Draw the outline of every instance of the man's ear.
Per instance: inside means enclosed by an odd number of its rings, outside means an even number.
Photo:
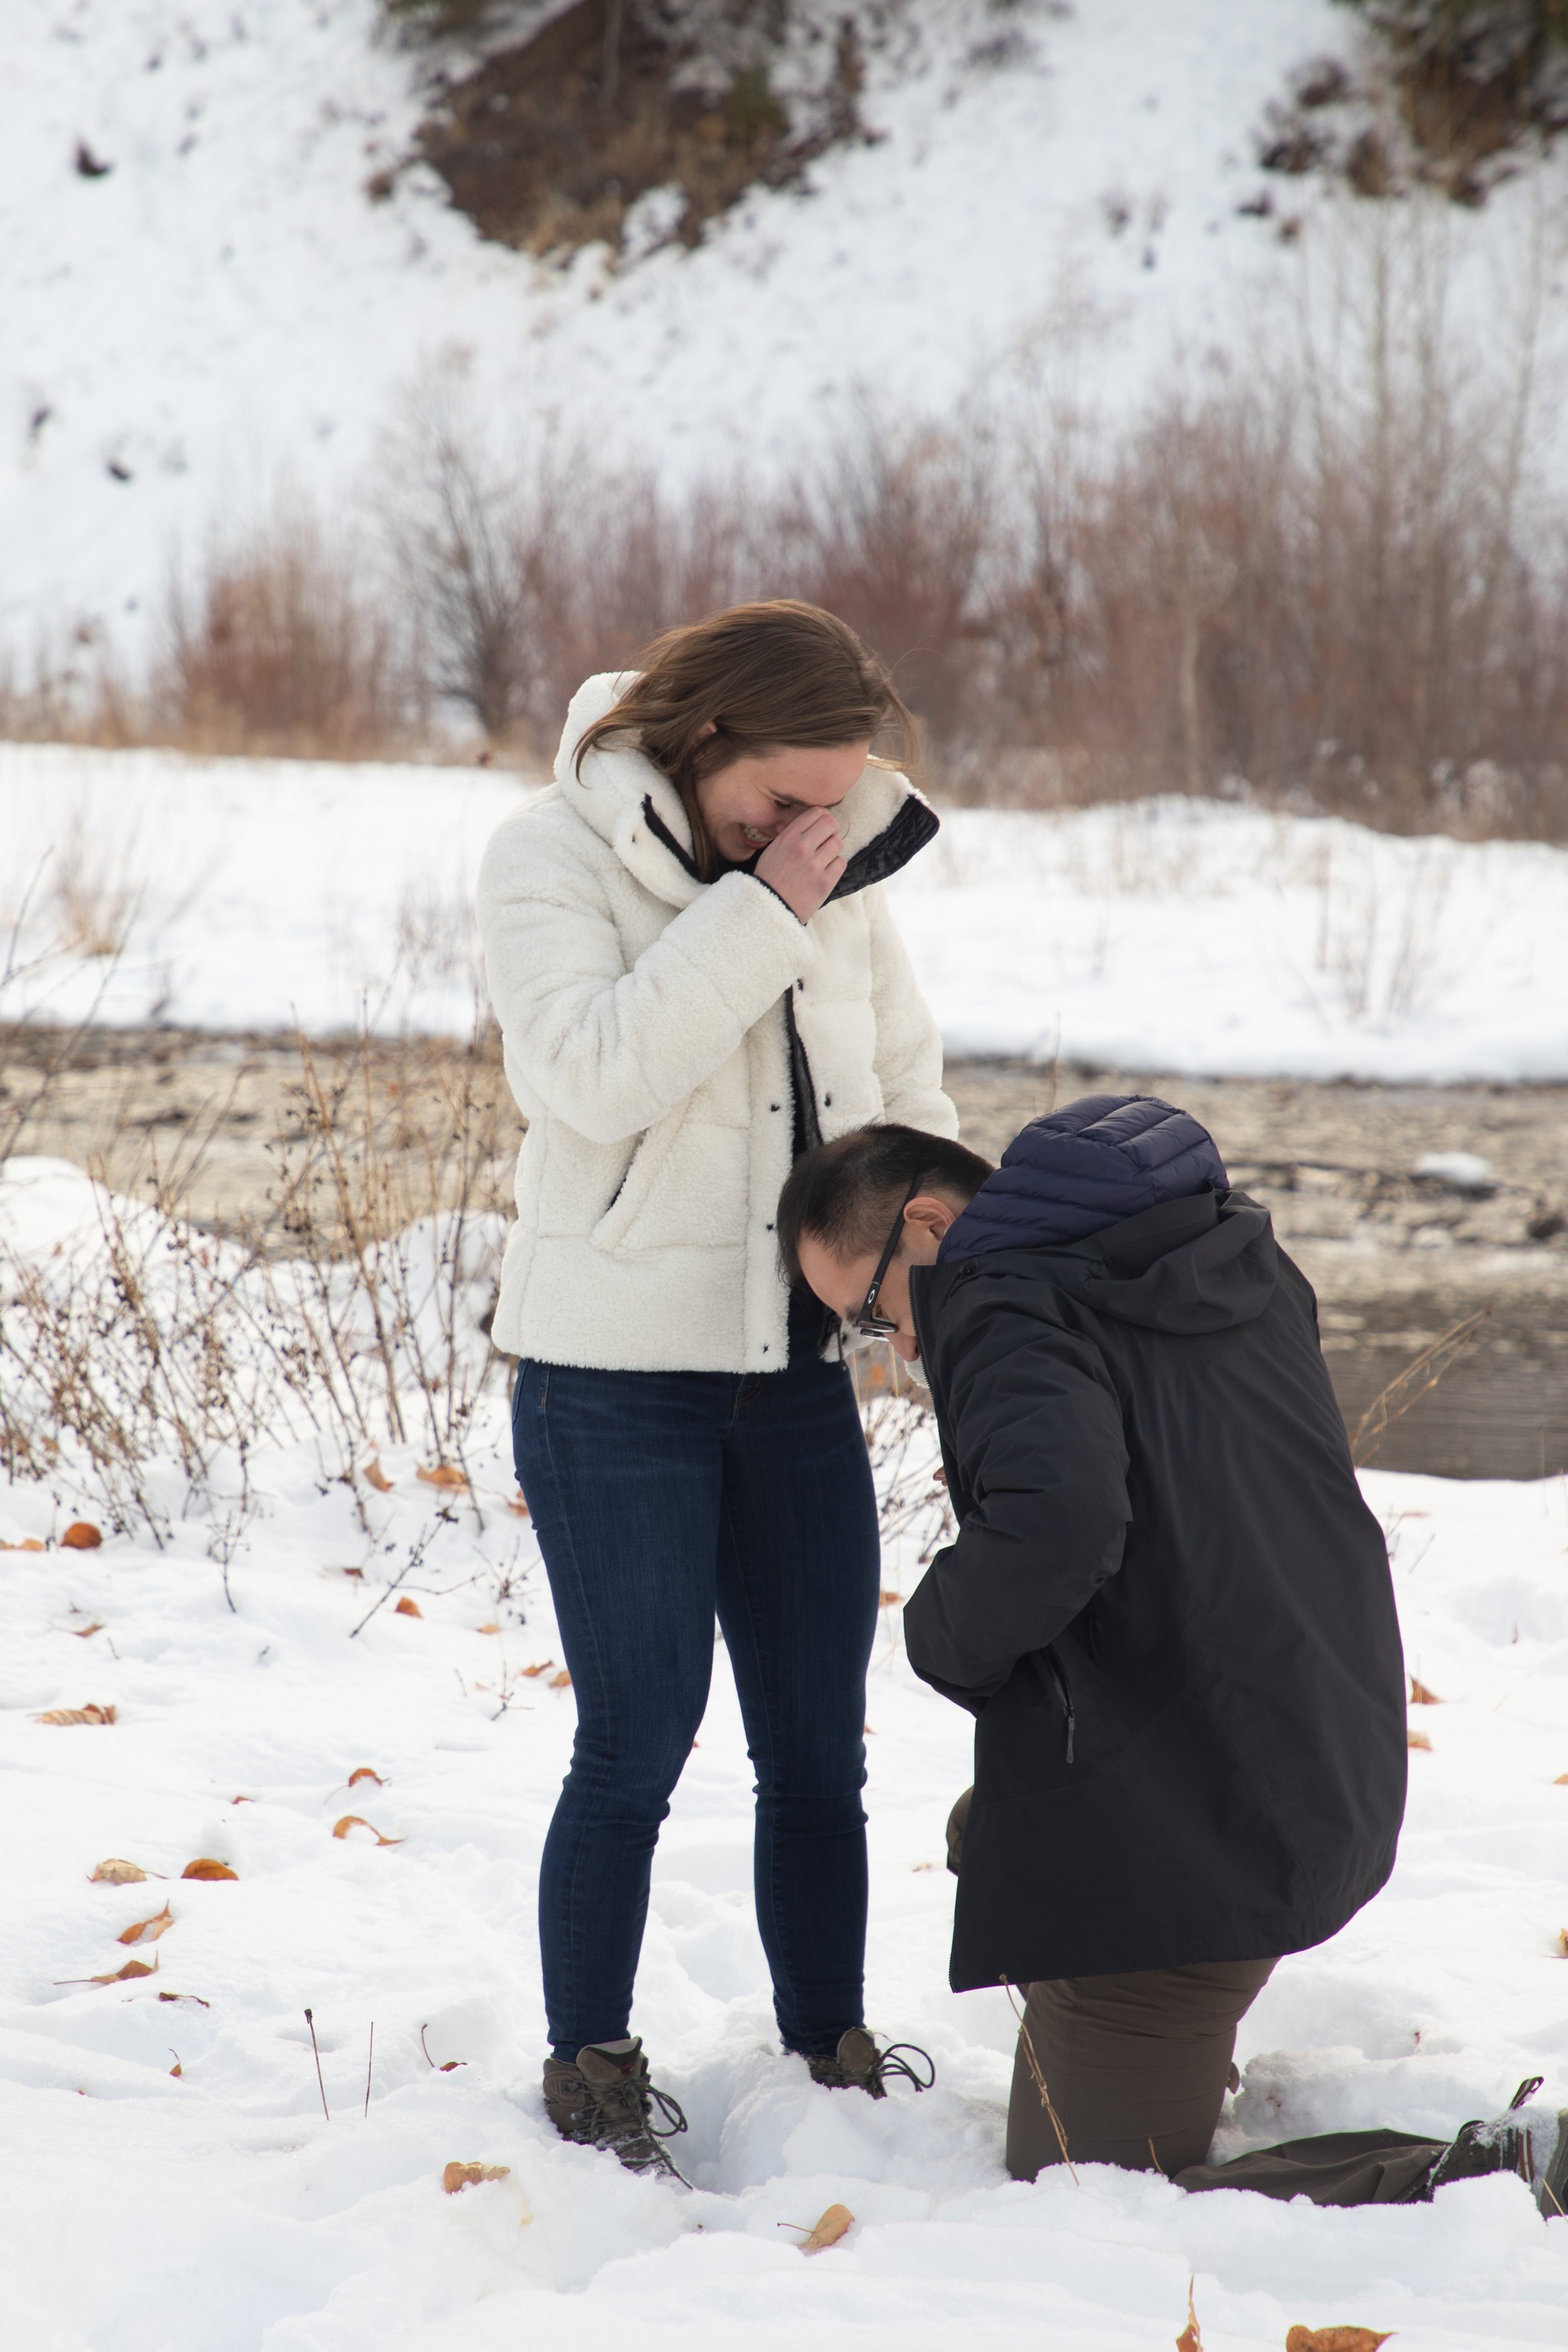
[[[921,1192],[906,1204],[903,1214],[906,1225],[912,1225],[929,1234],[931,1239],[940,1244],[956,1219],[959,1211],[953,1204],[933,1192]]]

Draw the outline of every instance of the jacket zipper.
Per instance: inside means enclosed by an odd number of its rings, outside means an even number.
[[[1074,1761],[1076,1716],[1070,1686],[1052,1645],[1047,1645],[1043,1653],[1063,1707],[1066,1719],[1066,1736],[1065,1762],[1070,1766]]]

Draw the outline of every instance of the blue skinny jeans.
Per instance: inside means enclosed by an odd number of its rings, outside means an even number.
[[[658,1829],[702,1718],[710,1686],[716,1614],[733,1671],[756,1780],[754,1900],[784,2047],[809,2054],[834,2050],[842,2032],[861,2022],[868,1888],[864,1812],[866,1673],[877,1622],[879,1552],[873,1481],[847,1370],[808,1354],[773,1375],[624,1372],[521,1362],[511,1405],[515,1461],[545,1562],[579,1716],[572,1761],[545,1843],[540,1879],[540,1927],[549,2036],[558,2056],[626,2035]]]

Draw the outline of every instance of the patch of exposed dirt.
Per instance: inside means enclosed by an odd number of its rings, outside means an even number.
[[[675,0],[579,0],[526,42],[495,51],[472,71],[448,84],[419,134],[416,154],[444,179],[455,203],[488,238],[541,255],[563,255],[601,239],[618,253],[626,247],[628,217],[644,197],[657,200],[636,224],[638,252],[675,239],[689,247],[750,187],[795,185],[810,162],[832,145],[866,136],[858,108],[863,74],[858,32],[847,17],[827,28],[792,23],[786,0],[779,0],[767,25],[720,24]],[[775,86],[775,61],[787,34],[797,62],[820,45],[821,64],[784,92]],[[371,193],[387,194],[392,180],[384,174]],[[731,10],[742,21],[766,12]]]

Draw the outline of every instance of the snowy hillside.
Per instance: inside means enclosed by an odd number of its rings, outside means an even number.
[[[350,500],[403,391],[444,354],[466,353],[479,407],[514,437],[548,420],[654,458],[677,478],[736,459],[772,463],[866,390],[898,409],[945,407],[1024,355],[1098,376],[1114,398],[1139,400],[1162,369],[1285,327],[1323,202],[1309,182],[1289,184],[1289,208],[1310,223],[1294,243],[1238,209],[1259,187],[1253,140],[1266,106],[1304,58],[1354,37],[1331,0],[1091,0],[1010,10],[1005,43],[985,0],[909,0],[897,39],[869,52],[862,111],[878,142],[840,148],[812,167],[807,192],[759,194],[689,254],[671,248],[611,275],[601,248],[584,251],[566,275],[480,239],[424,167],[377,205],[364,184],[404,154],[421,112],[418,59],[374,39],[374,0],[34,0],[9,14],[0,130],[0,644],[84,613],[133,633],[172,557],[264,504],[282,478]],[[1528,178],[1450,226],[1455,260],[1490,284],[1528,242],[1540,189]]]
[[[950,1049],[1202,1074],[1427,1080],[1568,1078],[1568,851],[1544,844],[1405,839],[1342,823],[1173,797],[1057,814],[949,811],[937,842],[890,887],[897,915]],[[229,1029],[353,1030],[365,1011],[378,1026],[468,1034],[478,971],[471,891],[485,839],[527,786],[493,770],[200,760],[163,753],[0,744],[0,939],[20,920],[7,1014]]]

